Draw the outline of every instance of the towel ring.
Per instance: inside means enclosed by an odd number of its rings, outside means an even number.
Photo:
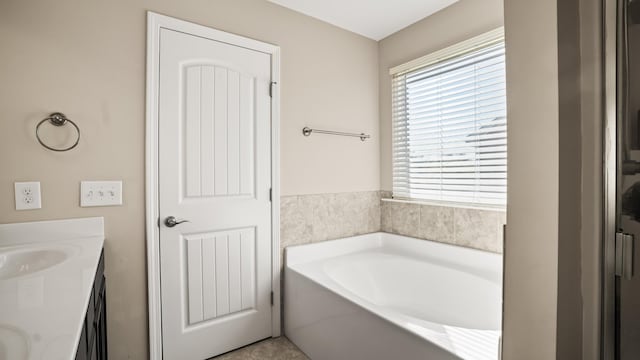
[[[51,114],[46,118],[42,120],[37,124],[36,129],[36,137],[39,143],[44,147],[50,150],[60,152],[68,151],[74,148],[78,145],[80,138],[80,130],[78,126],[74,122],[70,120],[62,113],[57,112]],[[70,146],[66,148],[54,148],[49,146],[42,141],[39,134],[39,130],[41,125],[47,121],[51,124],[55,126],[61,126],[65,125],[69,122],[74,127],[77,133],[77,137],[75,142]]]

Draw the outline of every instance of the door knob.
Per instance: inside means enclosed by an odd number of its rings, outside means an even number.
[[[173,227],[177,225],[182,223],[189,222],[188,220],[179,220],[174,217],[174,216],[170,216],[165,219],[165,222],[164,222],[167,227]]]

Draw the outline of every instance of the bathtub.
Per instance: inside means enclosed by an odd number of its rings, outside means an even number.
[[[502,256],[492,253],[385,233],[374,233],[365,235],[306,245],[288,247],[285,252],[285,273],[284,318],[286,336],[313,360],[370,360],[455,359],[498,360],[501,323]]]

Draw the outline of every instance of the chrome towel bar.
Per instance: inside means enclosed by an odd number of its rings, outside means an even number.
[[[362,133],[358,134],[359,133],[353,133],[343,132],[331,131],[327,130],[313,129],[308,127],[304,127],[302,130],[303,135],[306,136],[310,136],[312,132],[313,133],[314,133],[343,136],[354,137],[358,137],[363,141],[364,141],[372,136],[371,135]]]

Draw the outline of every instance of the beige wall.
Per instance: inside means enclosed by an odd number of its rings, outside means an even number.
[[[581,70],[579,0],[563,0],[557,2],[558,16],[558,83],[559,105],[559,160],[558,237],[557,332],[556,359],[582,359],[582,305],[581,282],[581,239],[579,235],[581,231],[581,170],[582,166],[581,151],[581,99],[580,78]]]
[[[582,320],[583,325],[582,352],[583,360],[596,360],[600,358],[600,306],[601,288],[600,283],[602,218],[602,121],[601,86],[601,23],[600,18],[601,14],[600,1],[596,0],[581,0],[581,44],[583,72],[581,81],[583,101],[581,114],[583,119],[582,132],[582,187],[581,258],[581,282],[583,299]]]
[[[583,303],[582,310],[582,360],[596,360],[600,358],[600,291],[601,241],[603,212],[602,207],[602,125],[602,78],[601,7],[601,0],[580,0],[580,11],[581,79],[582,99],[581,103],[582,129],[581,162],[582,166],[581,255],[581,282]]]
[[[592,0],[549,0],[534,2],[514,0],[505,3],[507,62],[507,89],[509,128],[509,188],[508,226],[505,247],[505,261],[503,353],[505,359],[597,359],[599,339],[599,267],[601,214],[601,102],[600,3]]]
[[[382,190],[392,190],[391,115],[391,78],[389,74],[390,68],[473,37],[503,25],[503,0],[460,0],[452,5],[410,26],[383,39],[379,43],[379,103],[380,125],[380,184]]]
[[[556,328],[558,271],[559,133],[558,57],[557,0],[511,0],[505,2],[505,16],[507,83],[507,99],[509,126],[508,189],[507,229],[505,246],[503,342],[503,355],[505,360],[556,359]]]
[[[143,359],[147,357],[146,269],[144,227],[144,125],[146,9],[279,45],[282,52],[282,191],[284,195],[374,190],[379,190],[377,42],[359,36],[261,0],[125,0],[105,1],[83,0],[44,0],[40,1],[2,0],[0,6],[0,106],[2,110],[0,138],[0,223],[86,216],[105,216],[106,221],[110,359]],[[65,153],[48,152],[35,141],[34,132],[36,123],[52,111],[61,111],[77,122],[82,131],[82,141],[76,150]],[[79,181],[97,179],[122,179],[124,183],[123,207],[79,208]],[[43,209],[19,212],[14,210],[13,181],[42,181]],[[364,142],[355,139],[321,136],[303,137],[299,131],[306,125],[331,129],[372,133],[372,140]]]

